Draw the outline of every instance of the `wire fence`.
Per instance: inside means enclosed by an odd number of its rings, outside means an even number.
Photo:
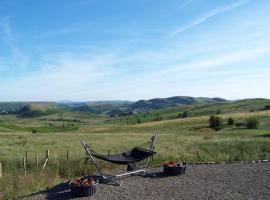
[[[31,153],[27,151],[23,154],[21,158],[11,159],[13,160],[1,159],[0,157],[0,180],[8,176],[12,176],[25,175],[33,173],[40,171],[47,170],[48,167],[50,167],[50,170],[54,170],[54,171],[65,168],[71,168],[72,165],[74,169],[75,168],[74,163],[83,163],[88,164],[86,161],[86,154],[80,153],[75,153],[73,154],[70,150],[66,150],[66,153],[59,154],[57,153],[50,154],[49,150],[47,150],[42,154],[31,154]],[[87,166],[85,166],[85,168],[90,168]]]

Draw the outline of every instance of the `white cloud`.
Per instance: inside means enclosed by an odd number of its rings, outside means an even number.
[[[270,54],[270,48],[255,48],[244,50],[221,54],[200,60],[198,59],[191,62],[180,62],[177,64],[169,62],[172,58],[170,53],[166,54],[158,53],[133,54],[126,57],[121,54],[112,53],[75,55],[69,53],[65,53],[54,55],[47,55],[41,65],[41,70],[34,72],[23,77],[0,85],[1,94],[3,95],[1,100],[10,100],[14,99],[21,100],[60,100],[64,99],[79,100],[125,99],[135,100],[139,98],[143,98],[174,95],[198,95],[202,93],[195,88],[202,88],[193,84],[193,79],[197,80],[206,87],[213,88],[213,86],[203,84],[207,78],[199,77],[208,72],[215,73],[217,77],[230,77],[231,73],[225,73],[228,66],[234,66],[239,63],[242,64]],[[128,69],[136,68],[137,59],[141,59],[149,65],[153,65],[149,70],[145,70],[144,65],[141,72],[135,73],[122,74],[123,67]],[[165,68],[154,68],[156,58]],[[204,95],[221,96],[223,95],[214,95],[214,92],[209,92]],[[150,55],[151,59],[147,60],[147,55]],[[239,78],[243,72],[241,68]],[[252,69],[247,72],[252,73]]]
[[[203,16],[202,17],[197,19],[186,25],[178,28],[174,31],[169,34],[169,37],[172,37],[183,32],[192,28],[198,25],[203,23],[208,20],[208,19],[224,12],[229,11],[233,9],[241,6],[247,3],[250,0],[241,0],[228,5],[223,6],[219,8],[213,10],[207,13]]]
[[[243,64],[258,60],[264,56],[270,55],[270,48],[255,48],[216,55],[206,59],[198,60],[198,59],[188,63],[181,62],[175,66],[175,64],[171,65],[168,63],[162,63],[167,68],[158,69],[143,73],[131,75],[127,77],[121,77],[118,81],[111,82],[109,91],[104,90],[103,93],[99,93],[99,95],[106,98],[106,93],[109,94],[110,98],[118,98],[135,100],[138,99],[144,99],[163,96],[183,95],[200,96],[218,96],[223,97],[222,92],[228,97],[234,97],[228,94],[230,90],[226,90],[219,91],[214,89],[215,84],[212,85],[208,79],[210,74],[215,81],[220,80],[219,84],[219,88],[221,87],[228,88],[224,84],[223,78],[231,78],[232,75],[238,78],[239,85],[236,78],[232,81],[235,85],[234,89],[243,92],[242,96],[249,94],[242,91],[243,84],[248,81],[249,81],[247,77],[254,75],[254,79],[250,79],[255,80],[269,76],[269,70],[262,70],[256,69],[256,65],[250,69],[243,68]],[[228,69],[231,66],[237,66],[242,64],[242,68]],[[258,89],[257,94],[262,93],[261,89]],[[164,58],[160,58],[160,60],[167,60]],[[257,83],[259,84],[263,81],[259,81]]]
[[[11,82],[2,83],[0,86],[0,90],[2,94],[2,100],[10,100],[14,99],[25,100],[57,100],[75,98],[81,93],[87,91],[88,93],[87,98],[95,98],[95,94],[90,90],[95,90],[99,88],[97,85],[104,80],[108,79],[115,72],[110,68],[115,62],[114,57],[104,55],[96,56],[87,55],[79,56],[76,58],[64,54],[57,57],[53,57],[44,62],[40,70],[11,81]]]
[[[17,42],[10,25],[10,19],[12,19],[8,16],[3,18],[0,20],[0,31],[1,29],[5,36],[5,40],[7,44],[10,49],[12,56],[10,60],[10,63],[12,63],[17,66],[23,68],[27,65],[28,61],[28,60],[27,56],[24,55],[17,45]]]
[[[166,69],[160,70],[147,75],[143,78],[143,82],[136,83],[136,79],[131,85],[141,85],[139,86],[147,85],[154,82],[163,82],[177,80],[181,80],[182,77],[188,77],[193,75],[191,73],[203,71],[209,71],[213,70],[218,69],[222,66],[227,66],[243,62],[246,62],[268,55],[270,56],[270,48],[253,48],[255,49],[250,49],[221,54],[210,57],[206,59],[199,60],[195,60],[187,63],[181,62],[179,64],[169,65],[166,66]]]

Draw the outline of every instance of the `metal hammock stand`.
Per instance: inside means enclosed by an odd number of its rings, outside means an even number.
[[[146,174],[146,170],[148,167],[150,155],[151,156],[155,154],[154,150],[155,148],[156,137],[156,133],[151,137],[150,142],[149,150],[143,148],[137,147],[135,147],[129,151],[117,154],[109,155],[102,155],[95,152],[94,150],[90,149],[90,146],[83,141],[81,141],[82,144],[89,158],[89,162],[93,164],[97,170],[100,176],[98,177],[99,181],[107,183],[112,183],[116,185],[120,186],[120,184],[116,182],[116,179],[127,175],[142,173]],[[100,168],[97,164],[94,158],[94,157],[100,159],[116,164],[123,165],[127,164],[128,166],[128,172],[126,173],[116,175],[112,176],[105,176]],[[144,160],[145,160],[146,158],[146,160],[143,167],[139,169],[134,169],[137,162]],[[130,172],[129,169],[133,169]]]

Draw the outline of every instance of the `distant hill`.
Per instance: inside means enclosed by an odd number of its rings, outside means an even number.
[[[161,109],[171,107],[186,105],[204,104],[208,104],[223,103],[228,102],[227,100],[220,98],[215,98],[199,97],[179,96],[173,96],[175,97],[163,98],[156,98],[148,100],[141,100],[122,108],[115,109],[109,112],[110,117],[111,116],[120,115],[127,115],[145,111],[152,110]]]
[[[182,105],[171,107],[164,108],[160,109],[152,109],[148,111],[134,113],[134,110],[123,110],[119,113],[122,117],[115,119],[110,119],[116,123],[133,124],[142,123],[163,120],[167,120],[181,118],[189,117],[208,116],[218,114],[218,113],[223,114],[242,113],[263,111],[270,110],[270,99],[256,98],[252,99],[245,99],[234,101],[229,101],[222,103],[193,104],[189,105]],[[185,112],[188,113],[186,116],[183,115]]]
[[[62,112],[67,111],[67,110],[61,107],[59,107],[54,103],[47,103],[42,102],[44,103],[31,103],[27,104],[20,109],[19,109],[13,113],[19,115],[17,116],[26,117],[37,117],[49,115],[57,113],[61,113]]]
[[[146,109],[144,110],[151,109],[159,109],[167,107],[171,107],[175,106],[184,105],[201,104],[218,103],[222,103],[227,102],[227,100],[219,98],[211,98],[201,97],[195,98],[197,97],[179,96],[174,96],[176,97],[162,98],[158,98],[147,100],[141,100],[129,106],[133,109]]]
[[[110,111],[117,108],[132,104],[135,102],[127,101],[98,101],[80,102],[68,101],[64,101],[56,102],[0,102],[0,114],[4,115],[7,114],[15,114],[22,117],[36,117],[65,112],[84,112],[96,114],[105,114]]]
[[[221,109],[223,112],[246,111],[269,109],[270,107],[270,100],[261,98],[253,99],[246,99],[235,101],[230,101],[220,98],[195,97],[181,96],[174,96],[176,97],[162,98],[157,98],[146,100],[140,100],[136,102],[126,101],[100,101],[78,102],[69,101],[55,102],[0,102],[0,114],[4,115],[9,114],[15,114],[20,117],[37,117],[50,115],[60,113],[69,113],[73,112],[90,113],[94,115],[107,115],[111,117],[118,116],[134,115],[135,114],[151,111],[151,112],[155,111],[161,114],[162,113],[169,116],[173,116],[186,110],[192,112],[194,116],[204,114],[215,113],[217,109]]]
[[[80,102],[62,102],[58,103],[61,105],[65,105],[71,108],[72,108],[73,111],[86,112],[95,113],[97,114],[106,113],[114,109],[132,104],[133,103],[135,102],[130,101],[126,101],[117,100],[113,101],[98,101]]]

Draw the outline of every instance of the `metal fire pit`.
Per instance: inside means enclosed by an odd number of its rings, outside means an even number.
[[[91,196],[95,195],[97,190],[98,182],[97,182],[94,184],[90,185],[80,184],[78,185],[73,182],[71,182],[70,185],[71,192],[76,196],[80,197],[85,196]]]
[[[183,165],[169,166],[163,166],[163,173],[166,175],[173,176],[180,175],[185,173],[186,166],[185,162]]]

